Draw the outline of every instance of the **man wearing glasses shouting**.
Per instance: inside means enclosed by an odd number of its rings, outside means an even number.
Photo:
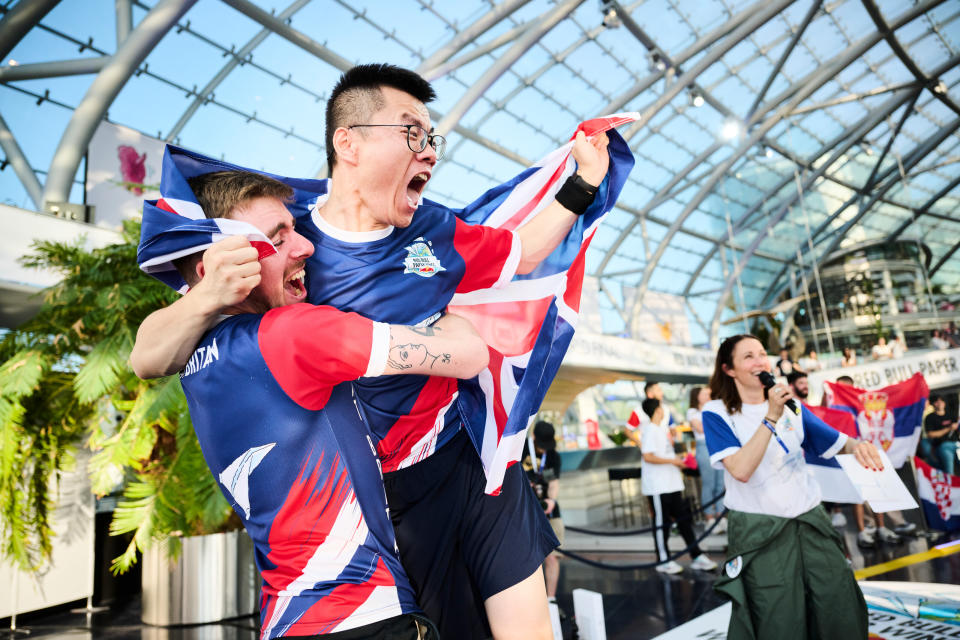
[[[507,284],[515,274],[529,273],[557,247],[592,201],[608,170],[607,137],[601,133],[589,141],[579,132],[572,151],[579,168],[548,207],[516,231],[466,224],[447,208],[420,198],[445,147],[444,137],[434,134],[426,104],[436,97],[431,85],[418,75],[390,64],[359,65],[343,74],[326,105],[326,145],[331,178],[327,191],[307,214],[298,218],[296,229],[316,246],[306,265],[307,301],[358,313],[377,321],[418,326],[427,335],[454,295]],[[352,383],[358,412],[375,437],[402,562],[424,611],[437,623],[442,638],[552,638],[541,563],[558,543],[518,465],[508,467],[499,497],[484,494],[484,469],[461,423],[472,418],[460,410],[458,395],[478,392],[447,377],[408,375],[385,379],[365,378]],[[220,264],[219,291],[195,291],[149,317],[140,328],[131,361],[140,376],[167,375],[180,369],[202,333],[215,321],[220,309],[255,287],[259,271],[251,250],[232,241],[228,248],[214,246]]]

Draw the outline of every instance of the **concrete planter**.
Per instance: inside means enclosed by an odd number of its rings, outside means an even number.
[[[181,556],[174,564],[155,546],[144,553],[142,575],[142,621],[147,624],[161,626],[200,624],[253,614],[256,610],[259,575],[255,567],[253,544],[244,530],[231,532],[183,538]]]

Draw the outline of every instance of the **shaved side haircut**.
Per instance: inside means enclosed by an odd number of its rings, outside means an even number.
[[[345,72],[336,84],[326,105],[326,124],[325,141],[327,152],[328,168],[331,172],[336,163],[336,155],[333,144],[333,134],[338,128],[369,123],[369,119],[386,104],[380,87],[390,87],[406,93],[426,105],[437,97],[429,82],[415,72],[390,64],[379,63],[358,65]]]

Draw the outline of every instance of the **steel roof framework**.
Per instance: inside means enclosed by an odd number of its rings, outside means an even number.
[[[591,272],[599,277],[608,302],[626,323],[630,312],[610,286],[636,286],[641,299],[647,290],[673,290],[686,296],[691,318],[714,340],[734,285],[742,276],[750,305],[771,305],[785,286],[794,262],[775,230],[792,224],[790,213],[800,196],[792,186],[798,172],[804,193],[823,193],[825,204],[847,189],[854,195],[829,211],[812,204],[814,249],[821,256],[842,245],[845,232],[857,225],[896,239],[923,217],[938,229],[954,229],[950,210],[960,171],[947,154],[956,148],[958,120],[947,120],[940,105],[957,114],[957,13],[937,12],[942,0],[928,0],[890,16],[869,0],[744,2],[713,0],[718,16],[701,23],[682,1],[663,0],[685,38],[675,55],[665,43],[668,34],[648,35],[648,2],[606,2],[601,13],[579,0],[545,4],[545,0],[505,0],[475,8],[463,25],[429,0],[409,0],[413,8],[443,24],[450,36],[429,46],[406,30],[401,34],[357,0],[335,0],[338,7],[405,52],[420,73],[460,92],[452,103],[431,112],[441,131],[458,134],[440,171],[498,182],[536,155],[491,133],[503,115],[540,137],[541,145],[561,143],[568,135],[530,116],[525,104],[538,99],[567,121],[623,109],[641,110],[642,119],[624,134],[640,160],[657,174],[632,176],[603,236],[595,239]],[[115,0],[117,49],[106,52],[81,35],[49,27],[46,22],[58,1],[7,2],[0,23],[0,61],[33,31],[41,30],[80,45],[80,58],[0,66],[0,84],[10,91],[74,110],[46,173],[33,166],[0,112],[0,146],[30,199],[40,208],[44,201],[67,200],[89,138],[125,84],[141,73],[183,93],[191,100],[163,138],[178,142],[194,116],[207,108],[219,108],[323,152],[323,142],[216,94],[219,88],[246,67],[255,68],[319,102],[326,97],[290,70],[254,59],[257,51],[275,35],[340,71],[363,59],[357,52],[338,51],[296,29],[291,22],[311,1],[297,0],[280,9],[267,0],[220,0],[261,27],[243,45],[227,47],[183,18],[196,0]],[[208,79],[197,82],[156,74],[145,61],[163,38],[183,32],[222,52],[227,59]],[[73,107],[29,81],[96,74],[83,99]],[[936,262],[930,273],[956,279],[958,243],[932,240]],[[603,77],[585,71],[581,58],[596,51],[612,62],[627,88],[617,91]],[[747,131],[731,143],[720,140],[710,126],[719,118],[740,120]],[[553,75],[565,75],[586,90],[584,105],[557,91]],[[645,147],[666,139],[677,151],[671,158],[650,155]],[[730,85],[752,88],[748,106],[731,104]],[[952,56],[937,61],[928,55],[931,37]],[[473,161],[479,149],[503,160],[503,167]],[[827,29],[841,36],[823,52],[815,45]],[[611,9],[625,28],[618,32],[603,15]],[[855,151],[872,149],[884,141],[876,160]],[[764,164],[765,148],[782,159]],[[814,121],[838,133],[823,136]],[[852,205],[858,213],[838,224]],[[134,27],[134,9],[145,14]],[[767,67],[756,85],[756,67]],[[679,254],[692,258],[678,265]]]

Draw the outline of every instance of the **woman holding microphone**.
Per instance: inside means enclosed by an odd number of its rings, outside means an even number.
[[[801,406],[800,414],[784,406],[794,397],[786,385],[776,384],[768,390],[757,375],[771,370],[769,360],[761,341],[750,335],[735,335],[724,340],[719,349],[710,383],[712,400],[703,406],[702,421],[712,467],[724,469],[725,504],[728,509],[728,561],[715,587],[734,601],[727,637],[731,640],[776,638],[867,639],[867,615],[864,599],[842,552],[842,542],[821,505],[821,489],[804,463],[804,453],[828,458],[840,453],[853,453],[860,464],[869,469],[882,469],[882,463],[873,444],[845,437]]]

